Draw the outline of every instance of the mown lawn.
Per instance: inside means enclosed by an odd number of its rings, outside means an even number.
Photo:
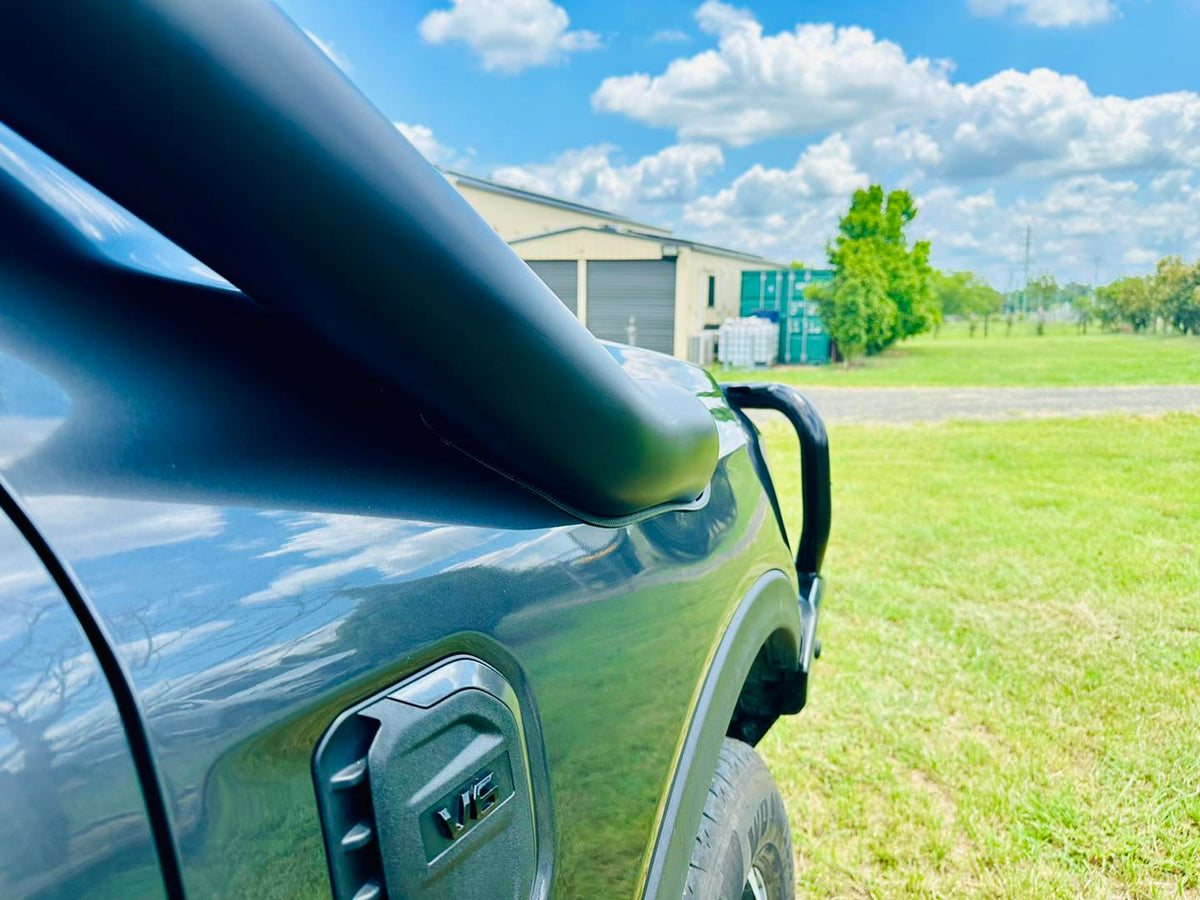
[[[938,337],[926,335],[904,342],[876,357],[867,358],[847,369],[841,365],[780,367],[771,370],[770,379],[789,383],[837,386],[1039,386],[1200,383],[1200,338],[1192,337],[1100,333],[1094,329],[1082,336],[1071,326],[1052,324],[1044,336],[1036,336],[1028,322],[1015,324],[1012,335],[1005,337],[1005,325],[993,323],[989,337],[982,338],[982,328],[970,339],[964,322],[944,327]],[[725,370],[713,369],[720,380],[740,380],[763,377],[763,371]]]
[[[800,897],[1198,897],[1200,890],[1200,416],[1174,415],[1156,419],[1112,418],[903,427],[846,426],[832,429],[836,522],[826,564],[829,585],[822,626],[824,657],[818,662],[808,710],[777,725],[760,747],[776,775],[792,815]],[[768,431],[775,460],[791,456],[782,428]],[[782,484],[782,495],[796,497],[795,479]]]

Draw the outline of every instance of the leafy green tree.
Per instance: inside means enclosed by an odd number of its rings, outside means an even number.
[[[846,366],[853,359],[886,344],[888,337],[894,333],[897,310],[887,291],[887,274],[881,262],[874,254],[860,248],[846,252],[832,282],[811,286],[806,293],[817,302],[823,324],[835,341]]]
[[[972,309],[971,298],[971,286],[975,277],[969,272],[960,272],[948,273],[937,271],[932,274],[931,284],[934,296],[943,316],[967,316]]]
[[[1027,282],[1026,295],[1030,306],[1036,308],[1046,308],[1059,298],[1060,288],[1054,276],[1048,273],[1044,273]]]
[[[1093,308],[1096,319],[1101,329],[1108,331],[1115,331],[1119,329],[1122,319],[1120,311],[1114,303],[1108,287],[1098,287],[1095,292],[1093,302]]]
[[[1072,304],[1077,316],[1077,330],[1086,335],[1089,324],[1098,317],[1098,302],[1095,293],[1089,290],[1087,293],[1079,294],[1073,298]]]
[[[1173,326],[1184,333],[1195,334],[1200,330],[1200,261],[1195,265],[1187,265],[1180,256],[1170,256],[1159,260],[1153,280],[1153,293],[1156,310]]]
[[[835,279],[819,292],[833,318],[822,317],[844,356],[878,352],[896,340],[924,332],[938,321],[938,309],[932,289],[928,242],[918,242],[909,248],[905,229],[917,216],[917,207],[908,191],[897,190],[885,195],[881,185],[854,192],[848,212],[839,223],[839,232],[829,250],[829,260],[835,270]],[[851,314],[861,316],[861,321],[851,321]],[[850,295],[844,298],[837,296],[844,291]]]
[[[1057,299],[1071,304],[1073,308],[1081,299],[1091,297],[1093,293],[1093,289],[1089,286],[1079,282],[1071,281],[1063,285],[1060,289],[1059,295]]]
[[[932,275],[932,288],[935,301],[943,315],[957,315],[966,316],[972,313],[985,316],[999,312],[1003,307],[1005,300],[1004,296],[981,280],[973,273],[967,271],[950,273],[934,271]]]
[[[931,285],[935,304],[943,315],[965,316],[973,326],[982,317],[984,328],[984,336],[988,335],[991,316],[1001,311],[1005,302],[1004,296],[970,272],[944,273],[935,270],[932,274]],[[974,336],[975,327],[970,327],[970,335]]]
[[[1127,276],[1099,289],[1097,293],[1099,302],[1104,307],[1110,308],[1118,319],[1126,322],[1137,332],[1143,331],[1152,324],[1157,314],[1157,306],[1153,278],[1142,276]]]

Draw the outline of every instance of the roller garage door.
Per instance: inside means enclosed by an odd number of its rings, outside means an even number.
[[[577,313],[577,286],[578,264],[576,260],[534,260],[526,262],[530,267],[573,313]]]
[[[587,267],[587,326],[598,338],[627,343],[627,330],[631,316],[635,321],[637,346],[670,354],[674,352],[675,259],[651,260],[589,261]]]

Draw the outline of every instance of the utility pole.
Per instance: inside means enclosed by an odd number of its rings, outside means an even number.
[[[1098,288],[1098,276],[1100,264],[1102,260],[1102,256],[1095,256],[1094,261],[1093,288]]]
[[[1026,301],[1029,278],[1031,247],[1031,224],[1027,221],[1025,240],[1024,273],[1023,287],[1021,293],[1021,311],[1023,315],[1026,311],[1027,306]]]

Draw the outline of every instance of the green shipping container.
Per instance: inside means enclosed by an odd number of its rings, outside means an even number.
[[[820,320],[815,303],[805,300],[805,290],[809,285],[832,280],[833,272],[829,270],[799,269],[790,268],[785,270],[743,271],[740,314],[748,316],[760,311],[773,311],[778,313],[780,326],[779,363],[784,364],[823,364],[830,361],[831,341]]]
[[[741,316],[748,316],[759,310],[778,311],[786,288],[786,281],[778,270],[742,272],[741,302],[739,311]]]

